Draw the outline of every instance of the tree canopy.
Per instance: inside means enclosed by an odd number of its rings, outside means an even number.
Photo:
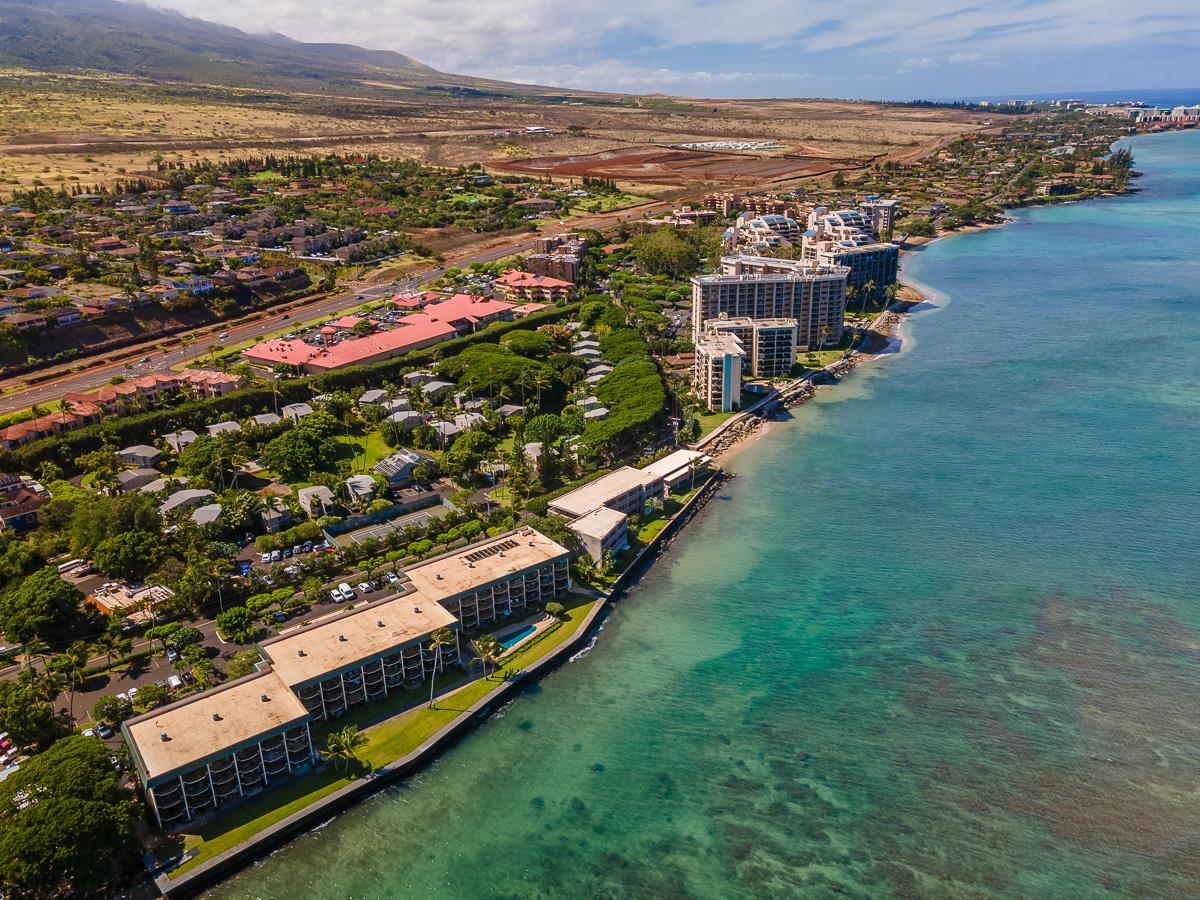
[[[35,637],[47,640],[60,635],[67,629],[78,612],[83,596],[79,590],[62,579],[55,568],[45,567],[28,576],[0,597],[0,628],[12,642],[25,643]]]
[[[120,783],[118,774],[109,760],[109,748],[94,738],[74,736],[62,739],[45,751],[25,762],[20,769],[0,784],[0,887],[5,895],[16,897],[64,895],[94,896],[119,873],[121,866],[130,859],[136,848],[134,825],[138,807]]]

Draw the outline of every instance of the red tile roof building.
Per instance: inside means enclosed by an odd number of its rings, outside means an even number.
[[[528,302],[532,301],[552,303],[560,299],[566,299],[573,290],[574,285],[567,281],[529,272],[511,271],[495,279],[494,287],[508,299],[518,302]]]

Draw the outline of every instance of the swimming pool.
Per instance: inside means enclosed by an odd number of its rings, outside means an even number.
[[[535,632],[536,628],[534,625],[526,625],[509,635],[503,639],[498,639],[501,646],[506,650],[510,648]]]

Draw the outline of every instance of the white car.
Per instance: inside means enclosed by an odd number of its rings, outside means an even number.
[[[339,590],[335,588],[329,592],[330,599],[335,603],[343,602],[343,598]]]
[[[342,599],[348,601],[354,599],[356,595],[348,583],[342,583],[337,587]]]
[[[261,563],[265,565],[270,563],[272,555],[270,552],[264,552],[261,556]]]
[[[357,587],[360,592],[365,594],[371,592],[372,588],[369,582],[364,581],[359,583]]]
[[[400,579],[398,575],[394,572],[390,571],[384,574],[387,580],[391,585],[395,585],[399,583]]]

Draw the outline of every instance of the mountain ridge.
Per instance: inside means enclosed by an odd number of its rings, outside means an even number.
[[[95,71],[181,82],[282,87],[340,85],[385,75],[403,81],[444,76],[432,67],[394,51],[369,49],[346,44],[301,42],[279,34],[257,35],[138,3],[115,0],[0,0],[0,65],[44,71]]]

